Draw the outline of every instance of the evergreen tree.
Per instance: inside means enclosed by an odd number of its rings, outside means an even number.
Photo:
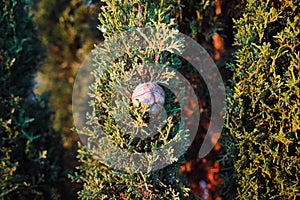
[[[60,138],[52,128],[51,118],[52,112],[48,106],[47,95],[37,96],[33,93],[34,82],[34,78],[42,60],[44,50],[38,37],[31,16],[29,15],[30,1],[8,0],[1,0],[0,5],[0,71],[1,75],[0,82],[0,156],[1,160],[0,167],[0,199],[44,199],[55,198],[59,196],[57,187],[60,183],[63,174],[59,165],[62,152],[62,148]]]
[[[238,48],[234,55],[235,61],[230,65],[234,74],[227,99],[228,107],[224,135],[222,139],[222,144],[226,151],[221,160],[224,173],[224,195],[226,199],[298,199],[300,195],[299,187],[300,167],[300,160],[299,135],[300,131],[299,108],[299,90],[300,86],[299,71],[299,1],[286,1],[280,0],[276,1],[248,0],[243,15],[234,21],[236,30],[235,39],[235,44]]]
[[[186,129],[178,134],[179,124],[179,109],[173,93],[165,88],[166,100],[165,106],[168,117],[168,123],[159,133],[152,137],[146,139],[134,137],[133,130],[125,130],[116,124],[115,115],[126,115],[119,105],[123,102],[130,102],[130,94],[124,95],[124,101],[117,102],[113,106],[111,102],[115,94],[121,93],[114,88],[133,88],[129,81],[124,83],[124,79],[133,81],[135,73],[150,62],[170,66],[176,69],[180,67],[181,63],[179,59],[167,51],[174,47],[169,46],[159,49],[154,46],[141,49],[132,49],[130,44],[117,45],[117,49],[128,48],[125,54],[115,60],[106,67],[103,59],[112,55],[109,51],[114,51],[115,45],[109,41],[104,48],[96,48],[93,52],[94,63],[97,69],[94,71],[95,79],[91,87],[91,104],[93,108],[88,118],[88,124],[92,124],[95,129],[86,127],[78,132],[88,136],[87,147],[96,146],[97,148],[92,150],[98,155],[107,154],[106,161],[117,160],[118,164],[113,168],[101,159],[95,159],[92,152],[88,151],[84,145],[80,147],[78,158],[81,164],[77,169],[78,171],[71,177],[75,181],[83,183],[83,188],[79,193],[79,197],[83,199],[195,199],[186,184],[179,176],[178,171],[182,158],[174,158],[174,163],[159,170],[134,173],[141,164],[134,161],[118,159],[119,154],[115,153],[112,146],[99,140],[97,129],[98,124],[103,130],[104,135],[121,149],[139,153],[151,152],[163,147],[173,140],[180,142],[180,147],[187,147]],[[149,31],[148,33],[153,36],[148,42],[155,44],[155,35],[160,34],[165,41],[178,39],[178,49],[182,48],[183,43],[177,37],[176,23],[170,17],[171,6],[176,9],[177,1],[169,1],[165,5],[162,0],[158,2],[136,1],[114,1],[103,1],[106,5],[102,7],[102,11],[99,18],[101,23],[99,27],[107,41],[114,40],[115,36],[125,31],[140,30],[136,28],[144,28],[151,27],[170,31],[157,33]],[[137,108],[128,104],[132,117],[147,127],[147,115],[150,111],[142,107]],[[166,81],[173,75],[169,71],[160,74],[160,78],[165,77]],[[150,166],[154,163],[156,158],[145,157]],[[142,75],[147,80],[154,79],[145,70],[146,78]],[[122,164],[127,166],[123,172],[117,168]],[[168,157],[173,158],[172,148],[168,147],[169,153]],[[134,33],[130,33],[129,37],[135,38]]]

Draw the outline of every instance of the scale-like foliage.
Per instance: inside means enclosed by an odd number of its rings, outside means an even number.
[[[0,92],[0,157],[1,161],[0,168],[0,199],[42,199],[55,198],[61,174],[60,166],[58,166],[61,152],[60,139],[56,133],[52,130],[50,117],[52,113],[47,104],[47,100],[46,95],[38,97],[33,93],[34,79],[35,74],[41,62],[43,49],[40,41],[36,33],[35,28],[29,13],[29,1],[8,0],[0,2]]]
[[[101,24],[99,28],[107,39],[102,47],[96,47],[93,53],[94,63],[96,67],[94,73],[95,81],[91,87],[90,95],[92,99],[90,103],[94,110],[89,116],[89,123],[94,129],[86,128],[79,130],[79,134],[86,134],[89,138],[88,146],[95,156],[84,147],[80,147],[78,158],[81,163],[76,173],[72,176],[73,180],[83,183],[83,189],[79,193],[80,198],[85,199],[193,199],[190,189],[179,178],[178,170],[182,157],[178,159],[174,155],[174,149],[169,147],[168,155],[164,155],[174,162],[162,169],[152,171],[152,165],[158,159],[146,154],[168,145],[172,141],[180,142],[180,148],[186,148],[188,144],[186,130],[179,131],[180,111],[179,105],[171,91],[166,89],[166,99],[165,106],[168,117],[166,125],[153,136],[148,138],[141,138],[135,137],[134,132],[138,130],[140,126],[147,126],[147,110],[144,112],[130,105],[131,94],[135,86],[134,83],[151,81],[168,85],[168,81],[175,75],[166,66],[176,68],[180,67],[180,61],[172,52],[180,52],[183,47],[183,41],[179,37],[178,30],[174,29],[176,25],[169,17],[170,7],[166,8],[155,2],[129,0],[121,1],[103,1],[107,4],[102,8],[103,12],[99,15]],[[136,173],[144,163],[134,163],[136,160],[125,160],[116,158],[123,155],[115,151],[115,145],[125,151],[144,154],[149,166],[149,171]],[[121,118],[121,123],[128,125],[126,118],[122,118],[129,109],[136,125],[124,130],[116,121]],[[104,134],[108,139],[106,144],[99,136],[97,126],[101,127]],[[111,62],[107,62],[120,49],[124,49],[123,54]],[[106,159],[117,161],[113,169],[102,161]],[[150,63],[162,64],[160,69],[146,67]],[[133,38],[125,43],[117,43],[122,38]],[[125,166],[125,172],[117,170],[118,166]],[[152,27],[145,33],[139,28]],[[115,96],[124,95],[119,99],[111,101]],[[137,36],[142,36],[141,40],[135,40]],[[121,35],[128,30],[132,32]],[[94,159],[99,155],[101,159]],[[101,155],[108,155],[105,159]]]
[[[238,48],[235,54],[235,61],[231,66],[234,73],[231,89],[227,97],[228,107],[224,134],[222,143],[226,149],[226,153],[221,160],[224,168],[224,194],[227,199],[298,199],[300,195],[299,187],[300,165],[300,130],[299,107],[300,103],[299,44],[299,1],[288,0],[270,1],[258,1],[248,0],[244,13],[241,18],[234,21],[236,29],[235,44]]]

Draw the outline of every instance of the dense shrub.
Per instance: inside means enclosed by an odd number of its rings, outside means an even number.
[[[33,93],[34,82],[34,78],[43,57],[43,48],[39,39],[37,36],[33,22],[29,14],[30,1],[8,0],[3,0],[0,3],[0,93],[0,157],[1,161],[0,166],[0,199],[45,199],[54,198],[58,195],[57,186],[59,183],[62,173],[59,166],[61,150],[60,137],[52,130],[51,118],[52,112],[49,108],[47,102],[46,94],[39,97]]]
[[[222,144],[226,151],[221,160],[224,173],[224,195],[226,199],[297,199],[300,195],[299,187],[300,167],[300,145],[299,92],[300,85],[299,74],[299,1],[285,0],[274,1],[248,0],[243,15],[234,21],[236,30],[235,39],[235,44],[238,49],[234,55],[234,61],[230,66],[234,74],[227,97],[228,107],[224,135],[222,139]]]
[[[180,179],[178,172],[182,158],[178,159],[174,157],[172,147],[167,147],[167,144],[172,140],[179,142],[182,148],[188,145],[185,130],[178,133],[178,106],[174,101],[174,97],[170,91],[166,91],[166,101],[165,105],[168,116],[168,121],[165,127],[156,135],[145,139],[141,139],[134,136],[133,130],[125,130],[116,124],[115,115],[126,116],[124,109],[118,109],[114,108],[111,102],[113,95],[121,92],[115,89],[120,87],[127,91],[131,87],[130,83],[124,82],[124,78],[127,80],[133,80],[136,72],[133,68],[139,69],[144,67],[148,62],[158,63],[176,68],[180,67],[180,62],[178,58],[166,52],[168,48],[172,49],[176,45],[168,47],[159,49],[152,45],[159,43],[159,41],[149,39],[149,45],[153,48],[147,47],[142,50],[133,48],[128,44],[121,44],[116,48],[124,48],[126,53],[106,66],[103,59],[110,56],[110,49],[113,53],[116,47],[112,43],[106,43],[106,49],[96,48],[93,52],[93,56],[96,68],[94,72],[95,80],[90,88],[90,95],[92,99],[89,105],[93,106],[93,111],[90,115],[88,123],[93,125],[92,129],[86,128],[78,132],[87,135],[89,138],[88,146],[97,146],[96,153],[101,154],[108,153],[107,160],[114,159],[123,154],[115,154],[112,143],[116,145],[125,151],[129,151],[142,154],[145,153],[149,167],[153,165],[157,158],[152,158],[146,153],[154,151],[165,146],[169,149],[167,158],[174,158],[174,163],[159,170],[135,173],[141,163],[135,163],[135,160],[118,160],[118,165],[132,163],[135,169],[122,171],[107,165],[104,161],[93,158],[92,153],[86,150],[83,146],[80,148],[78,158],[81,164],[77,169],[78,171],[72,176],[73,180],[78,182],[83,183],[83,188],[79,193],[80,198],[85,199],[192,199],[194,198],[185,182]],[[99,27],[103,32],[105,38],[110,39],[120,32],[128,30],[137,30],[138,27],[174,28],[168,35],[166,32],[163,38],[167,41],[175,39],[177,31],[175,21],[170,19],[169,14],[172,9],[170,5],[161,6],[159,2],[126,1],[105,1],[106,5],[102,7],[100,18],[101,25]],[[101,126],[103,132],[108,139],[109,137],[110,144],[104,144],[98,138],[97,126]],[[136,108],[131,108],[132,115],[138,119],[147,121],[147,114],[141,114]],[[160,73],[162,81],[173,75],[170,72]],[[130,95],[124,96],[124,102],[127,102]],[[151,80],[148,73],[144,80]],[[152,33],[153,38],[158,33]],[[178,45],[183,45],[181,40]],[[174,0],[169,2],[175,4]],[[114,106],[118,107],[119,102]],[[150,73],[152,69],[148,69]],[[126,51],[127,48],[131,50]],[[145,121],[142,123],[146,125]]]

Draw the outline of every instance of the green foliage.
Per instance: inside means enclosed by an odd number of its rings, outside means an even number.
[[[112,1],[103,1],[108,5],[101,7],[102,12],[99,16],[100,24],[99,29],[105,28],[104,35],[107,37],[122,31],[128,30],[134,27],[142,27],[158,25],[163,24],[172,27],[176,26],[173,20],[170,19],[169,14],[176,2],[170,1],[169,4],[160,7],[160,2],[152,1],[151,2],[145,1],[122,1],[114,0]],[[139,11],[138,5],[144,5],[140,8],[143,10]]]
[[[41,62],[43,49],[40,41],[36,33],[32,19],[29,15],[29,1],[2,0],[0,4],[0,71],[1,75],[0,80],[0,156],[1,160],[0,169],[0,199],[43,199],[54,198],[58,195],[56,186],[61,179],[62,173],[59,165],[61,149],[60,140],[59,136],[52,130],[50,117],[52,113],[48,106],[46,95],[38,97],[33,93],[34,79],[35,74]]]
[[[299,21],[299,1],[258,1],[248,0],[244,13],[240,18],[234,21],[236,30],[235,45],[239,48],[235,53],[235,61],[231,66],[234,73],[230,91],[227,98],[228,106],[226,121],[226,127],[222,142],[226,151],[221,160],[224,170],[224,194],[227,199],[298,199],[300,195],[299,187],[300,165],[300,145],[299,93],[300,84],[299,73]]]
[[[168,147],[168,158],[172,158],[174,162],[170,165],[160,170],[135,173],[141,164],[134,161],[118,159],[119,154],[114,151],[116,145],[123,150],[138,153],[143,153],[150,167],[158,158],[151,157],[151,152],[166,146],[172,141],[177,141],[183,149],[188,146],[186,130],[178,133],[180,117],[180,108],[171,91],[167,90],[165,107],[168,115],[167,125],[154,136],[147,138],[139,138],[134,136],[134,132],[139,130],[139,126],[147,126],[147,111],[143,112],[129,104],[131,93],[136,85],[132,85],[131,80],[138,79],[148,82],[154,72],[151,67],[144,69],[149,62],[162,64],[162,69],[157,71],[153,82],[163,82],[167,84],[169,79],[175,75],[163,66],[180,67],[180,60],[169,52],[182,50],[183,41],[179,39],[174,20],[170,19],[169,14],[172,6],[164,7],[159,6],[161,2],[135,1],[130,0],[118,1],[106,1],[99,18],[101,23],[99,27],[107,40],[103,47],[97,47],[93,52],[96,69],[94,73],[95,81],[92,85],[90,93],[91,100],[90,104],[93,108],[93,112],[89,113],[88,122],[94,129],[86,128],[77,132],[89,136],[88,145],[92,150],[93,154],[83,146],[80,147],[78,158],[81,164],[71,178],[75,181],[83,184],[83,188],[79,193],[79,197],[83,199],[193,199],[193,195],[190,190],[180,178],[178,172],[182,157],[178,159],[173,156],[174,151],[173,147]],[[147,36],[140,43],[146,42],[148,46],[144,49],[134,48],[144,44],[127,43],[115,46],[118,40],[115,36],[127,30],[136,30],[124,37],[135,38],[140,30],[136,27],[154,27],[162,30],[155,32],[149,31]],[[127,108],[135,119],[136,128],[125,130],[116,124],[117,116],[126,116]],[[125,166],[126,173],[109,167],[103,160],[118,160],[117,166]],[[108,65],[105,60],[110,60],[111,52],[115,52],[115,48],[124,50],[124,54]],[[98,126],[102,127],[103,132],[108,139],[108,143],[103,142],[96,131]],[[121,101],[115,101],[116,106],[111,104],[112,97],[124,94]],[[109,155],[99,160],[91,155]],[[178,42],[160,45],[161,40]],[[123,123],[127,125],[126,119],[121,119]]]

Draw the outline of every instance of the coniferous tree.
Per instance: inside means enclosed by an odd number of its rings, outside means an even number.
[[[174,162],[170,165],[158,170],[135,173],[141,163],[135,163],[135,160],[124,160],[116,158],[123,155],[114,152],[114,147],[110,144],[115,144],[125,151],[128,150],[139,153],[147,153],[163,147],[173,140],[180,142],[181,147],[187,147],[186,130],[178,133],[178,106],[172,93],[165,88],[166,94],[166,101],[165,105],[168,116],[168,121],[165,128],[151,138],[141,139],[134,137],[131,130],[125,130],[116,124],[114,116],[118,115],[122,116],[125,111],[118,107],[122,103],[130,101],[130,93],[124,96],[125,101],[117,102],[115,106],[111,102],[114,94],[121,93],[115,88],[131,88],[130,81],[124,83],[124,78],[128,80],[134,80],[135,70],[151,62],[163,65],[169,65],[176,69],[180,67],[181,63],[179,59],[167,52],[168,49],[183,47],[181,42],[177,37],[176,23],[170,17],[171,3],[175,9],[177,1],[168,1],[168,5],[161,2],[133,1],[103,1],[106,5],[102,7],[102,11],[99,18],[101,23],[99,27],[107,41],[115,41],[114,37],[125,31],[139,30],[139,28],[160,28],[169,32],[148,32],[152,36],[148,41],[150,46],[158,43],[154,36],[162,33],[161,38],[167,41],[179,40],[174,47],[169,46],[159,49],[152,46],[141,49],[132,49],[129,41],[116,46],[111,42],[106,43],[105,48],[96,48],[93,52],[94,63],[96,67],[94,72],[95,80],[91,87],[90,95],[93,108],[88,118],[88,124],[94,125],[96,129],[86,127],[78,132],[88,136],[87,146],[81,145],[78,157],[81,164],[75,174],[71,176],[74,181],[83,183],[83,188],[79,193],[79,197],[83,199],[195,199],[194,195],[190,191],[185,182],[181,180],[178,171],[182,158],[174,158]],[[129,107],[134,118],[142,124],[146,125],[148,111],[142,112],[141,108]],[[104,59],[111,56],[110,51],[114,52],[114,48],[121,49],[127,49],[126,53],[105,67]],[[101,154],[106,153],[108,162],[112,160],[118,160],[116,166],[112,167],[102,160],[93,157],[93,153],[89,151],[88,147],[97,146],[94,152]],[[102,129],[104,134],[113,143],[106,144],[99,140],[97,129],[98,124]],[[166,81],[172,76],[171,72],[161,72],[160,78],[165,77]],[[157,158],[152,158],[145,156],[151,167]],[[118,165],[132,166],[132,170],[125,167],[125,171],[119,170]],[[170,146],[167,157],[173,158],[173,149]],[[135,33],[129,33],[129,37],[136,38]],[[154,79],[148,75],[147,80]],[[123,85],[117,85],[122,81]]]
[[[0,156],[1,160],[0,169],[0,199],[44,199],[55,198],[59,196],[57,188],[63,175],[60,165],[62,150],[60,138],[58,134],[53,130],[51,120],[52,112],[48,106],[47,95],[36,96],[33,91],[35,75],[40,66],[40,63],[43,57],[42,53],[44,49],[37,35],[31,16],[29,15],[30,1],[9,0],[0,2],[0,71],[1,75],[0,80]]]
[[[300,86],[299,73],[299,1],[258,1],[248,0],[242,16],[234,21],[236,30],[235,43],[238,49],[234,55],[235,61],[230,65],[234,74],[227,99],[228,107],[224,135],[221,140],[226,152],[221,158],[224,174],[224,180],[223,193],[226,199],[298,199],[300,195],[299,186],[300,169],[299,157],[300,153],[299,142],[300,125],[299,114],[299,91]]]

